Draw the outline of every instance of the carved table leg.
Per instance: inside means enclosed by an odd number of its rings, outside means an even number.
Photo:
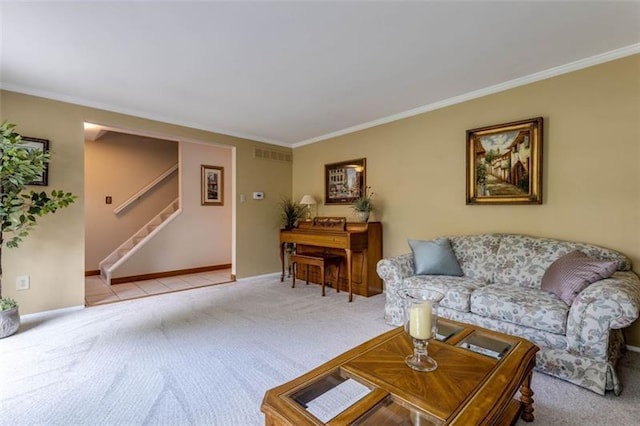
[[[532,397],[534,393],[531,389],[532,370],[524,380],[520,390],[521,396],[521,400],[523,407],[521,417],[524,421],[528,422],[532,422],[534,419],[533,411],[534,413],[533,403],[534,401]]]

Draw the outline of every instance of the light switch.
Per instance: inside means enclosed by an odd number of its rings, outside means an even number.
[[[27,274],[26,276],[20,276],[16,277],[16,290],[28,290],[30,287],[30,278]]]

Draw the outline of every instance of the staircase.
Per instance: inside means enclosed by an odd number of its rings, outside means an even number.
[[[164,209],[133,235],[104,259],[99,263],[100,274],[103,280],[109,285],[111,284],[111,278],[114,271],[152,238],[156,234],[171,221],[181,213],[179,198],[172,202]]]

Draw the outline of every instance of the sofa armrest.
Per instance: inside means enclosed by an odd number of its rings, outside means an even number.
[[[404,278],[415,275],[414,261],[412,253],[407,253],[392,258],[388,258],[380,260],[377,265],[377,273],[384,282],[384,288],[386,300],[385,305],[385,320],[388,324],[395,325],[401,325],[403,321],[403,314],[402,301],[397,292],[401,289]]]
[[[640,278],[631,271],[619,271],[609,278],[595,282],[580,293],[575,299],[570,309],[567,326],[567,335],[569,351],[578,353],[584,356],[606,360],[607,356],[610,329],[618,329],[626,327],[633,323],[638,317],[640,313]]]
[[[413,255],[411,253],[407,253],[395,257],[382,259],[377,263],[377,273],[385,282],[390,281],[401,281],[405,278],[415,275],[415,271]]]

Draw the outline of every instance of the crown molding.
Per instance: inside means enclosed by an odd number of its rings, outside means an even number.
[[[607,62],[640,53],[640,43],[635,44],[556,67],[498,84],[416,108],[331,133],[294,143],[291,147],[296,148],[381,125],[457,104],[539,81]]]
[[[289,148],[296,148],[330,139],[421,114],[514,88],[618,59],[640,53],[640,43],[631,45],[539,72],[440,101],[347,128],[294,143],[287,143],[253,135],[240,133],[212,127],[194,122],[173,119],[163,116],[103,103],[23,86],[8,84],[0,81],[0,89],[108,111],[161,122],[220,134]]]
[[[124,108],[113,105],[92,101],[85,99],[61,94],[54,92],[45,91],[24,86],[9,84],[4,82],[0,82],[0,89],[43,98],[112,112],[131,116],[189,128],[211,132],[229,136],[291,148],[291,144],[283,142],[260,137],[253,135],[240,133],[217,128],[213,128],[199,123],[175,119],[142,111]]]

